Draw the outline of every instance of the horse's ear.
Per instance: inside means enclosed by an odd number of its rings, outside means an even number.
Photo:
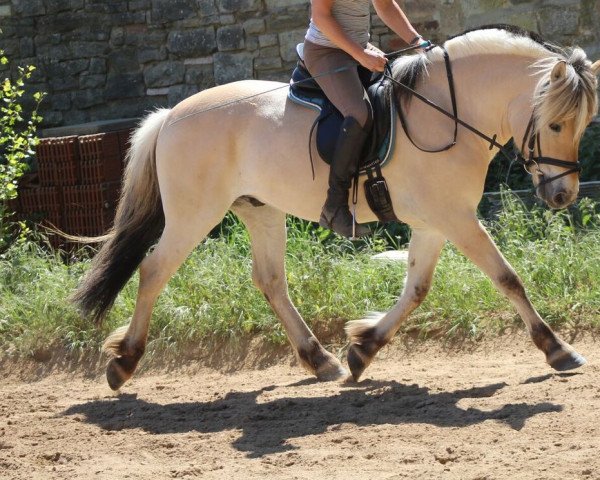
[[[592,72],[597,76],[600,74],[600,60],[598,60],[591,65]]]
[[[566,62],[561,60],[553,67],[551,74],[551,81],[554,82],[566,77],[566,70],[567,66]]]

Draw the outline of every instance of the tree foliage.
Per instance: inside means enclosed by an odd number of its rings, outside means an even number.
[[[34,148],[37,143],[36,130],[42,119],[38,113],[38,107],[44,96],[41,92],[31,94],[34,107],[30,112],[26,112],[23,104],[28,100],[25,86],[35,70],[35,66],[19,66],[0,83],[0,251],[7,247],[11,213],[7,202],[16,198],[18,193],[18,180],[28,169],[30,161],[34,154]],[[0,64],[10,73],[9,62],[3,50],[0,50]]]

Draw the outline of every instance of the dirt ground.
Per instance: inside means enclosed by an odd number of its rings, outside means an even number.
[[[446,478],[469,479],[600,479],[600,343],[589,337],[574,340],[574,345],[590,362],[576,373],[554,374],[532,344],[520,334],[472,345],[450,346],[432,342],[408,343],[397,340],[393,346],[384,349],[359,384],[319,383],[308,377],[291,356],[270,358],[266,363],[219,370],[194,364],[166,369],[148,368],[116,394],[108,389],[100,366],[69,373],[43,370],[34,364],[2,365],[0,392],[0,479],[103,479],[232,478],[423,479]]]

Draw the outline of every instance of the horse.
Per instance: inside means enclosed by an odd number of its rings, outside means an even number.
[[[156,299],[178,267],[228,211],[234,212],[246,226],[251,240],[253,281],[277,315],[301,364],[321,381],[359,379],[378,351],[391,340],[407,317],[427,296],[437,261],[445,241],[451,242],[489,277],[497,289],[508,298],[523,320],[534,344],[544,353],[547,364],[559,371],[577,368],[587,361],[545,323],[533,306],[517,273],[501,254],[476,214],[489,164],[494,155],[486,141],[460,125],[455,146],[439,153],[423,153],[420,148],[434,149],[453,137],[454,121],[394,88],[395,104],[405,112],[412,143],[398,125],[392,158],[384,167],[395,215],[412,228],[405,285],[396,305],[385,314],[346,323],[349,344],[347,359],[350,372],[320,344],[289,298],[285,272],[286,214],[317,222],[326,192],[329,165],[318,159],[310,172],[306,139],[316,112],[290,102],[285,83],[245,80],[208,89],[189,97],[171,109],[159,109],[147,115],[133,134],[114,226],[103,238],[100,249],[72,298],[83,314],[99,322],[106,316],[120,290],[139,267],[139,288],[132,321],[109,335],[102,348],[111,356],[105,371],[110,388],[119,389],[133,374],[145,350],[152,310]],[[597,83],[600,61],[592,63],[580,47],[563,50],[549,45],[534,34],[498,26],[465,32],[443,43],[451,59],[460,119],[485,132],[496,132],[498,143],[523,138],[523,150],[529,148],[528,166],[537,195],[552,208],[563,208],[575,201],[580,186],[577,171],[578,142],[598,108]],[[395,81],[414,79],[415,90],[448,111],[451,106],[442,49],[436,46],[428,51],[397,58],[390,66]],[[355,213],[359,223],[376,220],[360,187]]]

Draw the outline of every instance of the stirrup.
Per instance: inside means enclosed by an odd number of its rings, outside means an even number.
[[[328,218],[328,212],[324,206],[319,221],[319,225],[351,240],[356,240],[369,234],[370,233],[370,229],[356,222],[355,214],[350,212],[349,208],[345,205],[341,205],[336,208],[332,215]],[[346,223],[337,225],[337,228],[333,228],[337,217],[338,223],[342,223],[344,215],[347,211],[350,222],[350,226]],[[349,227],[349,232],[344,230]]]

